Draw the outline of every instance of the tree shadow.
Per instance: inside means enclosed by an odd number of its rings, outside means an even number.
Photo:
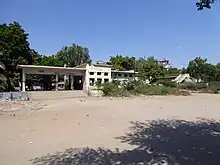
[[[171,164],[188,165],[220,165],[220,122],[208,119],[200,119],[194,122],[181,120],[157,120],[142,122],[131,122],[130,132],[120,137],[115,138],[122,142],[137,146],[139,146],[132,150],[124,150],[119,152],[101,148],[95,149],[88,148],[76,149],[68,149],[63,152],[32,159],[32,163],[38,165],[73,165],[77,164],[84,165],[131,165],[146,164],[153,160],[157,159],[159,156],[163,156],[172,160]]]

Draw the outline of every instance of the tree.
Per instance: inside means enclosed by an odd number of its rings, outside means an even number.
[[[83,47],[75,44],[72,44],[74,45],[68,47],[68,46],[63,47],[56,55],[55,57],[59,60],[64,62],[68,67],[74,67],[78,65],[80,65],[84,63],[91,63],[91,59],[90,57],[88,48]]]
[[[196,4],[198,10],[203,10],[205,8],[211,9],[211,4],[212,4],[216,1],[218,0],[199,0]]]
[[[220,81],[220,63],[219,63],[215,66],[216,70],[216,81]]]
[[[216,79],[216,66],[212,64],[208,63],[204,65],[204,72],[202,76],[204,81],[207,82],[215,81]]]
[[[191,76],[197,79],[198,80],[204,80],[202,81],[207,82],[214,81],[216,78],[216,70],[215,66],[209,63],[207,63],[207,59],[203,59],[200,57],[196,57],[196,58],[189,62],[187,69],[187,71],[190,75]]]
[[[115,56],[111,56],[109,62],[112,64],[114,69],[123,70],[134,70],[135,68],[135,57],[130,57],[126,56],[124,57],[121,55],[117,55],[114,57]]]
[[[140,66],[139,66],[138,70],[139,74],[138,74],[141,79],[145,80],[147,79],[151,81],[151,82],[155,82],[159,77],[163,77],[165,73],[165,68],[162,66],[158,64],[157,59],[156,61],[154,57],[148,57],[146,61],[142,58],[139,60],[141,60],[140,64],[142,65]]]
[[[53,56],[40,56],[40,60],[39,63],[40,65],[49,66],[56,66],[63,67],[64,65],[64,61],[58,59],[56,56],[52,55]]]
[[[181,69],[177,69],[179,68],[171,67],[173,68],[169,68],[165,70],[165,74],[180,74],[181,73]]]
[[[4,64],[5,68],[5,75],[7,79],[8,88],[8,92],[9,91],[13,90],[13,83],[14,78],[18,75],[17,72],[17,65],[20,64],[29,64],[32,62],[31,60],[29,44],[28,39],[28,35],[22,27],[16,22],[14,22],[7,25],[8,24],[0,24],[0,53],[0,61]]]

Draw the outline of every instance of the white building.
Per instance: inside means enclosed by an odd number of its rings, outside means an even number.
[[[93,64],[91,65],[85,64],[75,67],[59,67],[47,66],[25,65],[18,65],[18,68],[22,70],[22,76],[21,74],[22,80],[21,84],[22,88],[22,91],[25,91],[25,75],[28,74],[45,74],[56,75],[55,90],[59,90],[59,78],[58,80],[59,75],[64,75],[62,76],[66,77],[69,75],[68,77],[72,77],[69,81],[71,84],[71,89],[74,90],[88,90],[90,86],[92,86],[97,83],[103,83],[110,82],[114,80],[121,81],[131,81],[135,79],[135,73],[133,70],[129,71],[126,71],[112,70],[112,66],[103,63],[99,63],[97,64]]]
[[[173,67],[168,59],[164,58],[163,60],[157,60],[158,64],[162,65],[164,68],[168,69]]]

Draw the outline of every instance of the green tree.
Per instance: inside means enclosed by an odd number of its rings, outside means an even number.
[[[204,72],[202,76],[205,82],[217,81],[216,80],[216,66],[212,64],[208,63],[204,65]]]
[[[123,70],[134,70],[135,68],[135,57],[130,57],[126,56],[124,57],[121,55],[117,55],[115,56],[111,56],[109,61],[113,66],[114,69]]]
[[[15,81],[13,81],[18,79],[17,66],[19,64],[29,64],[32,62],[31,60],[29,44],[28,39],[28,35],[22,27],[16,22],[14,22],[7,25],[8,24],[0,24],[0,61],[4,64],[5,68],[5,75],[7,79],[8,89],[6,90],[10,91],[13,90],[13,83],[19,83]]]
[[[219,63],[215,66],[216,70],[216,81],[220,81],[220,63]]]
[[[212,4],[216,1],[218,0],[198,0],[198,2],[196,4],[198,10],[203,10],[205,8],[211,9],[211,4]]]
[[[191,61],[190,60],[187,68],[187,71],[190,75],[191,76],[197,79],[197,80],[202,79],[204,78],[202,76],[204,72],[204,67],[207,62],[207,59],[202,59],[201,57],[197,57]]]
[[[177,69],[179,68],[171,67],[173,68],[169,68],[165,70],[165,74],[180,74],[181,73],[181,69]]]
[[[204,81],[204,82],[208,82],[213,81],[216,79],[216,67],[213,65],[207,62],[207,59],[204,59],[200,57],[196,57],[196,58],[189,62],[187,69],[187,71],[190,75],[191,76],[197,79],[197,80],[201,80],[200,79]]]
[[[43,56],[45,55],[41,56],[40,57],[39,63],[40,65],[49,66],[56,66],[63,67],[64,65],[64,61],[60,60],[55,56],[54,55],[48,56]]]
[[[145,80],[147,79],[151,81],[151,82],[155,82],[159,77],[163,77],[165,73],[165,68],[162,66],[158,64],[157,59],[156,61],[154,57],[148,57],[146,61],[143,64],[142,62],[142,66],[138,69],[139,74],[138,74],[141,79]],[[141,59],[142,61],[143,63],[143,59]]]
[[[91,59],[90,57],[88,48],[83,47],[75,44],[72,45],[68,47],[68,46],[63,47],[60,51],[59,51],[55,57],[59,60],[63,62],[69,67],[74,67],[78,65],[80,65],[84,63],[91,63]]]

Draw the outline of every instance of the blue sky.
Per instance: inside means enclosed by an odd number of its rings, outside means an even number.
[[[32,0],[2,0],[0,8],[0,23],[9,23],[13,21],[18,21],[29,34],[29,40],[32,48],[42,54],[49,55],[54,54],[64,46],[75,43],[89,48],[93,61],[100,60],[108,60],[109,56],[119,54],[138,57],[149,56],[154,56],[159,59],[166,58],[170,59],[174,65],[180,67],[188,64],[188,61],[196,56],[200,56],[208,58],[210,62],[216,63],[220,61],[220,3],[214,4],[212,10],[206,10],[198,12],[195,5],[196,0],[102,0]]]

